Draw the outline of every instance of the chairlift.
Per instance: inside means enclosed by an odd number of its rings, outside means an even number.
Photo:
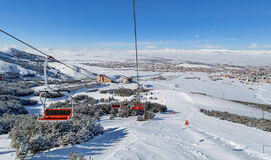
[[[43,106],[43,117],[38,119],[40,120],[38,121],[64,121],[72,119],[73,113],[73,103],[71,95],[67,92],[65,92],[69,98],[71,103],[71,108],[51,109],[46,108],[46,105],[47,95],[44,97],[43,98],[43,94],[50,94],[50,92],[56,92],[60,94],[61,94],[59,90],[55,90],[51,88],[48,84],[47,79],[47,71],[48,59],[54,59],[53,57],[49,56],[45,59],[44,66],[44,75],[45,87],[46,87],[40,94],[40,100]]]
[[[132,106],[132,110],[142,110],[143,112],[144,109],[141,103],[141,99],[140,88],[139,89],[140,85],[138,82],[138,88],[137,89],[138,93],[137,94],[132,101],[135,102],[135,106]]]
[[[132,110],[143,110],[144,109],[141,103],[139,102],[138,101],[134,107],[132,107]]]
[[[111,105],[112,109],[120,109],[120,102],[113,97],[112,96],[113,101],[111,101]]]
[[[112,104],[112,108],[115,109],[119,109],[120,107],[120,105],[118,104]]]

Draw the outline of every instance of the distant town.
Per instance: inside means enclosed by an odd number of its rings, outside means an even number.
[[[156,63],[145,62],[140,64],[140,69],[141,71],[164,72],[204,72],[210,74],[209,78],[214,81],[219,80],[223,78],[236,79],[241,81],[242,82],[258,82],[271,83],[271,67],[267,66],[240,66],[226,65],[228,64],[223,65],[219,64],[220,65],[214,65],[198,63],[172,63],[170,62]],[[135,67],[135,63],[115,62],[107,62],[109,63],[103,62],[105,63],[83,63],[86,65],[106,68],[125,69],[130,69]],[[197,79],[197,77],[192,78],[187,77],[190,79]]]

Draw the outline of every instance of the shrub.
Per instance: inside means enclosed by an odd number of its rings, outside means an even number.
[[[27,114],[28,112],[19,101],[15,100],[11,100],[5,101],[0,100],[0,115],[1,117],[4,113],[13,114]]]
[[[219,118],[222,120],[226,120],[235,123],[243,124],[250,127],[255,127],[264,131],[266,131],[271,132],[271,120],[265,119],[259,119],[251,117],[245,116],[241,116],[239,115],[226,112],[223,112],[211,110],[211,111],[204,109],[200,109],[200,113],[201,112],[209,116],[211,116]]]
[[[44,93],[43,92],[42,97],[51,98],[60,98],[64,96],[62,93],[58,92],[47,92],[49,93]],[[35,93],[34,91],[34,96],[40,96],[41,92],[42,91],[36,91]]]
[[[0,118],[0,135],[3,134],[7,134],[9,132],[12,125],[15,121],[16,119],[21,117],[21,118],[25,116],[26,115],[17,115],[4,113]]]
[[[118,89],[102,90],[99,92],[102,94],[108,94],[106,93],[112,94],[118,96],[124,97],[128,97],[134,95],[136,95],[138,93],[138,89],[135,89],[131,90],[133,89],[123,88],[118,88]],[[148,92],[148,90],[141,89],[140,92]]]
[[[99,134],[103,134],[103,127],[99,123],[95,123],[92,117],[81,114],[74,115],[72,120],[68,121],[50,123],[52,122],[41,122],[37,121],[37,116],[33,115],[30,115],[18,118],[14,122],[11,127],[12,128],[9,134],[12,141],[12,147],[17,149],[16,153],[18,158],[25,158],[27,155],[36,153],[36,152],[48,150],[48,149],[63,146],[77,144],[87,141],[95,136]]]
[[[32,95],[34,92],[34,90],[26,88],[24,88],[20,86],[10,87],[12,86],[7,85],[5,86],[0,86],[0,95],[6,95],[19,96],[23,96]]]
[[[76,152],[73,152],[70,156],[70,160],[94,160],[90,157],[91,158],[85,158],[84,155],[81,154]]]
[[[131,89],[124,88],[121,88],[117,89],[103,90],[100,91],[101,94],[105,94],[107,93],[115,95],[125,97],[125,96],[129,97],[127,96],[135,95],[136,93],[136,91]]]
[[[119,111],[112,108],[112,102],[110,101],[111,103],[98,103],[98,100],[95,99],[91,97],[84,95],[79,95],[79,96],[72,98],[77,100],[74,103],[74,114],[81,114],[88,115],[97,119],[101,116],[110,114],[111,120],[115,117],[125,117],[134,116],[138,115],[138,111],[132,110],[130,107],[135,106],[135,102],[127,101],[120,102],[114,101],[114,104],[119,105],[120,105],[120,107]],[[144,102],[142,104],[145,109],[147,116],[146,114],[145,120],[152,119],[154,116],[153,112],[154,113],[162,112],[166,112],[168,108],[164,105],[158,103]],[[58,102],[50,105],[49,108],[71,108],[71,104],[69,100],[67,100],[63,102]]]
[[[7,101],[14,100],[18,101],[23,105],[34,105],[38,103],[37,101],[29,99],[16,97],[17,96],[4,95],[0,95],[0,101]]]
[[[167,109],[166,105],[163,105],[158,103],[144,102],[143,105],[144,106],[146,111],[150,111],[154,113],[162,112],[166,112],[167,110]]]

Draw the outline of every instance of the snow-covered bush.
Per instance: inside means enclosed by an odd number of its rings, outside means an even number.
[[[60,98],[64,96],[62,93],[58,92],[47,92],[49,93],[44,93],[43,92],[42,97],[53,98]],[[36,91],[35,93],[34,91],[34,96],[40,96],[41,91],[40,93],[40,91]]]
[[[262,104],[249,102],[236,100],[229,100],[236,103],[244,104],[244,105],[260,109],[262,110],[271,112],[271,105],[266,104]]]
[[[15,100],[11,100],[5,101],[0,100],[0,115],[1,117],[4,113],[13,114],[27,114],[28,112],[19,101]]]
[[[34,93],[34,90],[25,88],[23,88],[17,87],[19,88],[15,88],[8,86],[0,86],[0,95],[5,95],[20,96],[25,96],[30,95]]]
[[[0,117],[0,135],[2,134],[6,134],[10,131],[10,127],[15,121],[17,116],[20,116],[18,115],[12,115],[5,113]]]
[[[6,95],[19,96],[23,96],[32,95],[34,92],[35,91],[29,88],[36,86],[37,86],[39,82],[17,81],[13,80],[16,82],[10,82],[0,81],[0,95]]]
[[[116,89],[102,90],[99,92],[102,94],[108,94],[106,93],[112,94],[116,96],[127,97],[134,95],[135,95],[139,92],[138,91],[137,89],[133,89],[132,91],[132,89],[124,88],[120,88]],[[141,89],[140,92],[147,92],[148,90]]]
[[[17,96],[4,95],[0,95],[0,101],[8,101],[13,100],[18,101],[23,105],[34,105],[38,103],[37,101],[29,99],[16,97]]]
[[[75,152],[70,155],[70,160],[93,160],[91,157],[85,158],[84,155],[83,155],[79,153]]]
[[[87,141],[95,136],[99,134],[103,134],[103,127],[99,123],[95,123],[95,119],[87,115],[79,114],[75,114],[72,120],[68,121],[58,122],[41,122],[37,121],[37,117],[33,115],[24,116],[16,119],[11,126],[11,131],[10,129],[9,135],[12,141],[12,147],[17,149],[17,157],[24,159],[27,155],[36,153],[36,152],[48,150],[48,149],[63,146],[77,144]]]
[[[108,99],[104,98],[100,98],[100,100],[98,101],[103,102],[109,102],[116,101],[116,99],[112,96],[113,97],[109,96],[111,97],[106,98]]]
[[[136,93],[136,91],[131,89],[125,88],[120,88],[118,89],[103,90],[100,91],[101,94],[107,94],[105,93],[113,94],[119,96],[125,97],[125,96],[129,97],[127,96],[135,95]]]
[[[89,98],[87,95],[79,95],[75,97],[74,96],[73,100],[78,101],[80,101],[85,100]]]
[[[74,105],[74,113],[89,115],[94,116],[95,112],[100,112],[100,115],[103,115],[104,111],[107,115],[108,114],[111,108],[111,105],[107,104],[98,104],[96,103],[100,102],[92,97],[85,95],[79,95],[75,97],[73,97]],[[71,108],[71,104],[70,100],[65,100],[67,101],[54,103],[49,106],[49,108]]]
[[[143,105],[144,106],[146,111],[150,111],[154,113],[162,112],[166,112],[167,110],[167,109],[166,105],[163,105],[158,103],[144,102]]]
[[[201,112],[209,116],[211,116],[219,118],[222,120],[226,120],[235,123],[243,124],[250,127],[255,127],[262,130],[266,131],[271,132],[271,120],[266,119],[262,119],[252,118],[254,117],[243,116],[226,112],[223,112],[211,110],[211,111],[204,109],[200,109],[200,113]]]
[[[99,102],[99,101],[92,97],[85,95],[79,95],[75,97],[74,96],[73,100],[78,103],[93,104],[95,104]]]
[[[137,111],[131,109],[132,106],[135,106],[135,102],[128,101],[118,102],[115,101],[114,104],[120,106],[120,110],[119,111],[114,109],[112,109],[112,103],[113,103],[110,99],[110,103],[97,103],[100,102],[92,97],[85,95],[78,95],[80,96],[73,97],[74,101],[74,114],[81,114],[88,115],[97,119],[101,116],[110,114],[112,119],[115,117],[125,117],[134,116],[138,115]],[[145,109],[146,114],[144,118],[144,120],[152,119],[154,116],[153,112],[154,113],[162,112],[166,112],[168,108],[164,105],[157,103],[145,102],[141,104]],[[65,100],[67,101],[54,103],[49,106],[49,108],[71,108],[71,104],[69,100]]]

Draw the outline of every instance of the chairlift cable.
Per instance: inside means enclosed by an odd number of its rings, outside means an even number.
[[[1,32],[18,41],[29,47],[38,52],[46,56],[47,57],[51,57],[54,61],[59,63],[75,71],[76,72],[77,72],[84,76],[88,78],[89,78],[93,79],[92,78],[85,74],[81,72],[76,70],[72,67],[60,61],[49,55],[38,49],[27,43],[12,35],[6,32],[1,29],[0,28],[0,32]]]

